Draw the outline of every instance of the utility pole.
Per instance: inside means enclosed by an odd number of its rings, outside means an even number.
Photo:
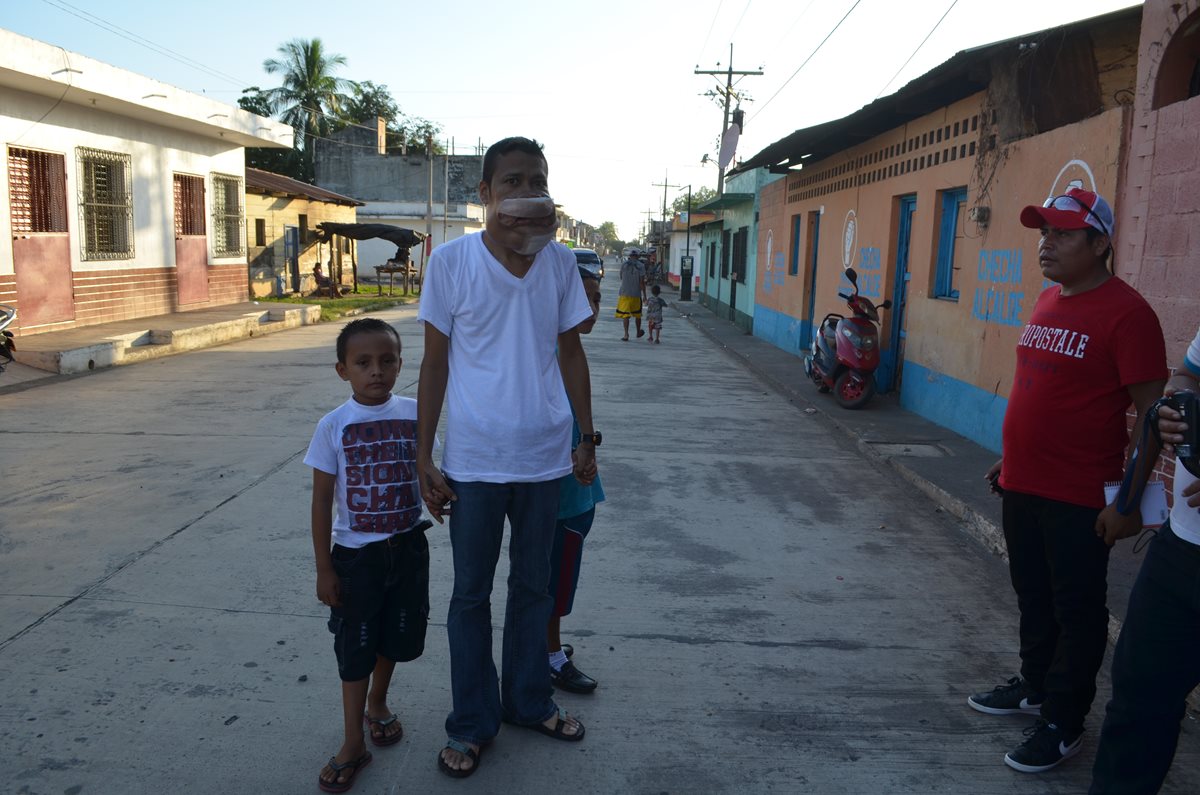
[[[694,257],[691,253],[690,244],[690,236],[691,224],[690,213],[692,201],[692,185],[687,185],[686,235],[685,250],[680,259],[680,282],[679,289],[680,301],[690,301],[693,279]]]
[[[670,255],[670,238],[667,223],[667,192],[668,188],[677,188],[683,186],[668,184],[666,170],[664,173],[664,183],[652,183],[653,186],[659,186],[663,187],[662,219],[662,236],[660,240],[665,250],[659,253],[657,268],[663,268],[664,262]],[[670,268],[669,262],[665,262],[668,272]]]
[[[731,42],[729,63],[726,70],[694,70],[694,74],[723,75],[727,78],[724,87],[719,90],[719,95],[723,97],[724,112],[721,133],[722,141],[729,125],[731,99],[737,97],[740,106],[741,97],[733,89],[733,76],[764,75],[762,70],[733,70],[733,46]],[[725,166],[718,163],[719,169],[717,191],[718,198],[724,194],[724,184]]]

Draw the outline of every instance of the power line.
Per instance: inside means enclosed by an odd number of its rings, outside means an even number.
[[[76,7],[62,0],[41,0],[45,3],[126,40],[216,78],[245,87],[248,83],[234,76],[216,70],[144,37],[120,27],[82,9]]]
[[[699,62],[709,39],[716,21],[719,16],[724,0],[720,0],[718,3],[717,9],[712,18],[709,28],[696,59],[697,63]]]
[[[728,37],[732,40],[740,26],[753,0],[747,0],[746,4],[734,27]]]
[[[840,27],[854,10],[860,4],[861,0],[855,0],[855,2],[842,18],[817,46],[813,51],[787,80],[783,84],[749,119],[752,120],[763,111],[796,76],[818,52],[829,39]]]
[[[816,0],[809,0],[804,8],[796,18],[780,40],[776,44],[771,50],[767,60],[773,57],[789,39],[792,32]]]
[[[952,0],[950,5],[925,37],[896,73],[892,77],[881,89],[874,99],[878,99],[883,93],[908,65],[942,23],[946,17],[955,6],[959,0]]]

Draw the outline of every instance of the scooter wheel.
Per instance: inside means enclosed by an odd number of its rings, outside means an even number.
[[[876,387],[873,374],[863,374],[853,370],[846,370],[839,375],[835,382],[833,391],[835,399],[840,406],[847,409],[859,409],[868,402],[875,393]]]

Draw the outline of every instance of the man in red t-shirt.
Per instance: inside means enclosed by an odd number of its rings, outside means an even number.
[[[968,697],[969,706],[986,714],[1039,714],[1027,740],[1004,757],[1010,768],[1033,773],[1050,769],[1079,751],[1086,717],[1095,694],[1095,680],[1107,645],[1106,573],[1111,545],[1142,530],[1139,511],[1123,515],[1105,501],[1104,484],[1122,479],[1125,457],[1131,445],[1125,414],[1131,402],[1138,412],[1132,439],[1138,440],[1147,410],[1161,394],[1167,377],[1165,345],[1156,313],[1136,291],[1108,270],[1114,216],[1108,203],[1094,192],[1072,189],[1038,207],[1026,207],[1021,214],[1022,225],[1040,230],[1039,263],[1045,277],[1058,284],[1041,293],[1019,340],[1015,375],[1003,426],[1003,457],[987,474],[1003,490],[1003,523],[1012,584],[1019,600],[1021,675],[998,687]],[[1140,493],[1156,456],[1143,456],[1133,478],[1134,493]]]

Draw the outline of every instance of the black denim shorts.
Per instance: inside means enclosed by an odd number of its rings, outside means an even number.
[[[331,608],[328,628],[333,633],[340,677],[344,681],[357,681],[367,678],[375,667],[377,655],[398,662],[412,661],[423,653],[429,613],[429,547],[423,531],[413,530],[357,549],[334,545],[332,552],[333,565],[339,579],[341,607]]]

